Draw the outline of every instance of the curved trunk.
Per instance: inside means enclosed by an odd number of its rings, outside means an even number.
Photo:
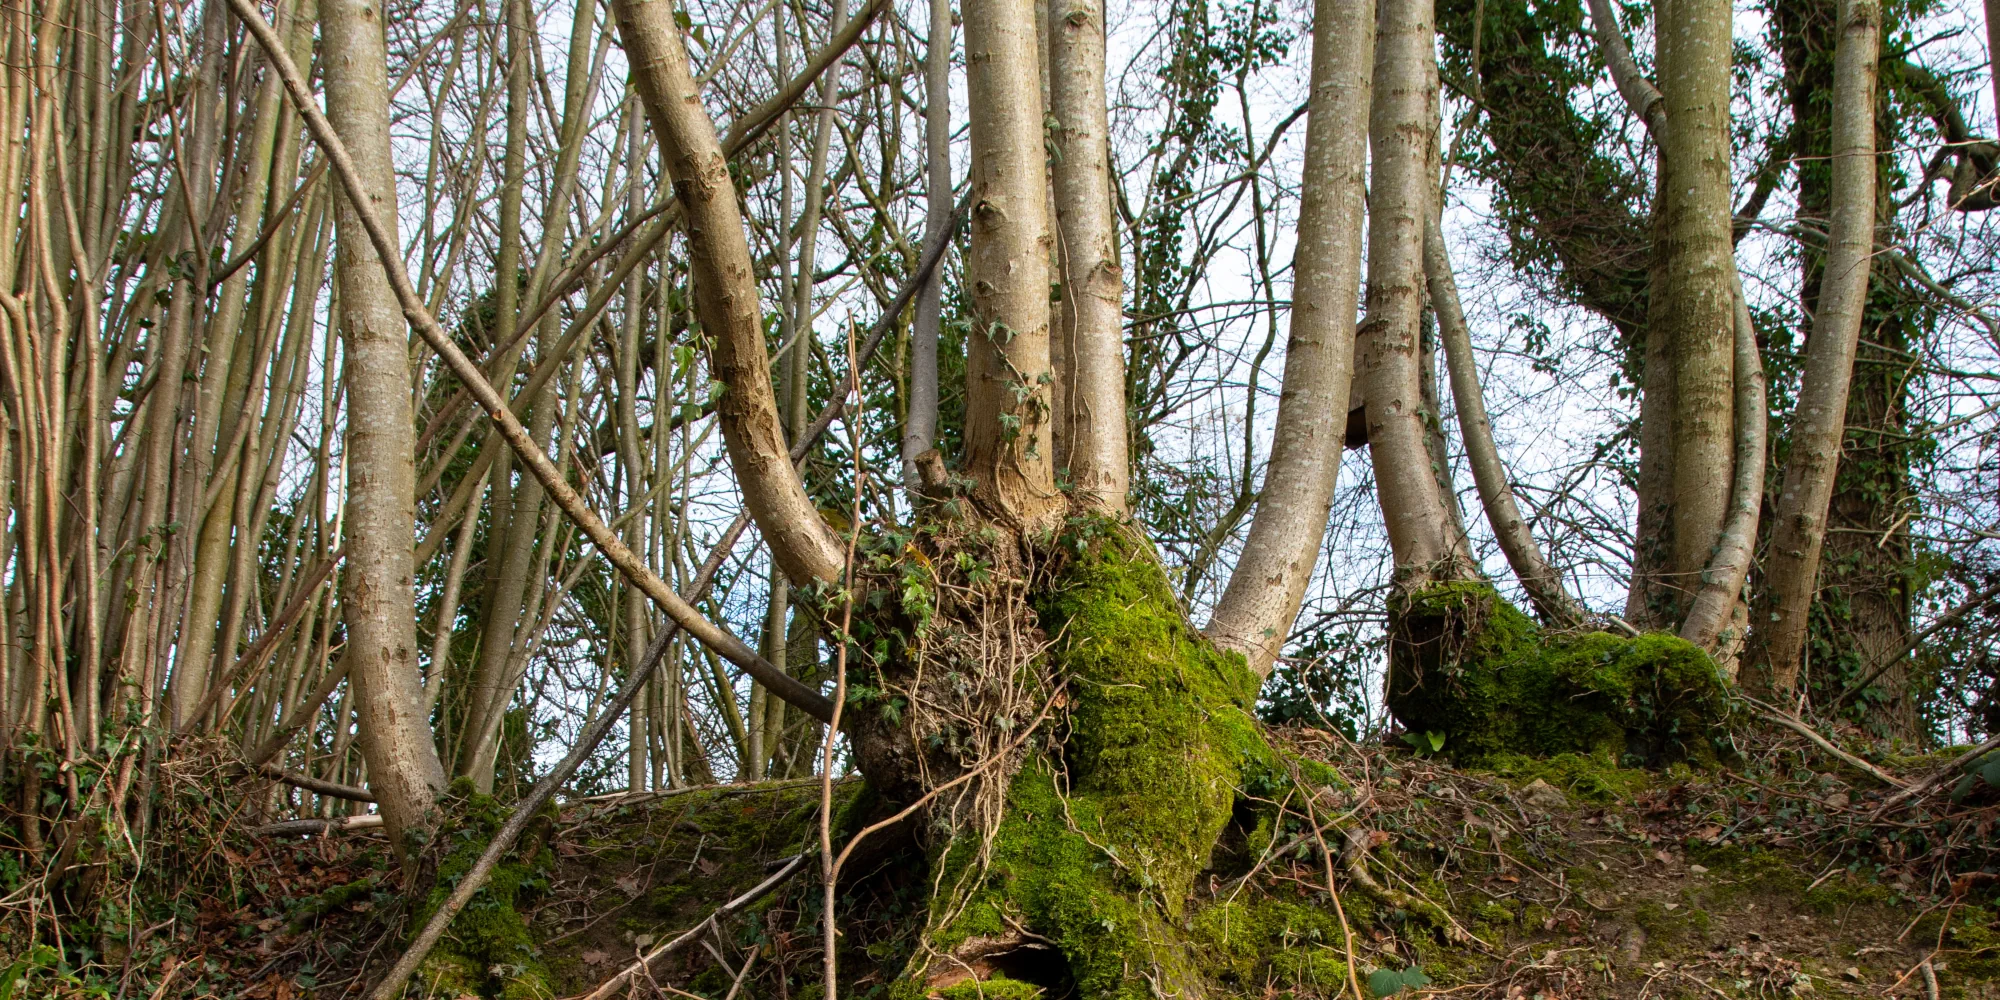
[[[712,343],[711,374],[725,388],[717,407],[730,460],[746,504],[779,565],[796,583],[839,580],[845,549],[821,518],[791,463],[773,393],[757,286],[736,193],[711,119],[702,107],[672,3],[619,0],[612,5],[631,66],[631,78],[646,107],[665,165],[686,218],[696,310]]]
[[[1242,653],[1259,677],[1268,674],[1288,635],[1316,563],[1336,483],[1348,415],[1360,270],[1367,124],[1374,67],[1375,0],[1317,0],[1304,176],[1314,179],[1302,189],[1294,267],[1294,287],[1282,393],[1264,489],[1241,556],[1205,632],[1219,645]]]
[[[1399,586],[1417,590],[1432,582],[1465,579],[1473,575],[1467,543],[1451,517],[1427,444],[1427,422],[1437,415],[1424,412],[1419,333],[1422,313],[1422,254],[1426,220],[1434,216],[1438,86],[1432,0],[1382,0],[1370,124],[1373,167],[1369,202],[1367,316],[1359,335],[1368,442]]]
[[[1743,588],[1752,564],[1763,499],[1768,415],[1763,364],[1756,343],[1756,332],[1739,280],[1736,290],[1735,352],[1735,407],[1736,435],[1735,474],[1724,529],[1679,634],[1712,655],[1728,674],[1734,677],[1744,635],[1737,620],[1742,609]]]
[[[1559,574],[1548,564],[1520,512],[1495,443],[1481,388],[1468,327],[1438,220],[1433,216],[1425,230],[1425,272],[1447,360],[1457,418],[1481,501],[1500,547],[1543,622],[1564,628],[1581,622],[1582,611],[1564,588]]]
[[[1807,351],[1793,438],[1778,503],[1768,559],[1769,590],[1759,608],[1759,643],[1767,672],[1758,682],[1773,694],[1788,695],[1796,688],[1802,658],[1808,611],[1816,585],[1828,511],[1847,422],[1849,390],[1868,291],[1875,225],[1876,180],[1875,131],[1875,74],[1881,14],[1873,0],[1847,0],[1842,5],[1840,35],[1836,51],[1832,205],[1827,260]]]

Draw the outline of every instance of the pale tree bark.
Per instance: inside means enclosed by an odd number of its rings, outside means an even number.
[[[637,409],[639,360],[644,317],[645,278],[637,272],[628,278],[624,294],[624,312],[615,364],[618,459],[623,475],[628,513],[643,503],[649,489],[642,463]],[[650,708],[660,683],[658,676],[647,683],[653,688],[633,701],[629,716],[627,757],[628,791],[645,791],[652,769],[649,764]],[[644,163],[642,113],[635,96],[628,95],[624,133],[625,172],[630,181],[626,206],[627,215],[635,217],[645,209],[640,184]],[[635,670],[651,638],[644,593],[629,584],[620,590],[626,670]],[[631,515],[625,532],[627,545],[639,552],[646,552],[646,518]],[[662,368],[655,373],[655,421],[665,410],[665,390],[670,371]],[[664,435],[667,430],[656,423],[654,433]]]
[[[1543,621],[1560,628],[1581,623],[1582,611],[1564,588],[1559,574],[1549,565],[1520,512],[1494,438],[1481,387],[1468,326],[1438,218],[1428,219],[1425,241],[1425,273],[1446,358],[1457,419],[1482,505],[1504,555]]]
[[[1352,376],[1362,248],[1368,116],[1374,76],[1375,0],[1316,0],[1304,175],[1312,179],[1302,190],[1297,229],[1291,316],[1277,424],[1263,489],[1245,546],[1205,633],[1219,645],[1242,653],[1260,677],[1268,674],[1288,635],[1313,572],[1325,530],[1342,455]]]
[[[964,265],[973,313],[967,360],[966,464],[976,484],[975,496],[996,516],[1019,525],[1038,526],[1059,512],[1050,432],[1051,392],[1048,199],[1041,103],[1021,98],[1041,92],[1035,10],[1032,0],[970,0],[964,9],[971,148],[971,248]]]
[[[1369,117],[1373,165],[1369,195],[1367,317],[1359,336],[1368,439],[1378,496],[1393,551],[1397,585],[1410,589],[1473,576],[1467,542],[1451,518],[1427,445],[1423,397],[1419,334],[1423,308],[1422,257],[1426,221],[1435,214],[1438,85],[1432,0],[1382,0],[1375,56],[1375,80]]]
[[[1846,424],[1849,390],[1868,293],[1875,225],[1876,192],[1875,91],[1881,15],[1875,0],[1842,0],[1835,60],[1831,215],[1825,268],[1807,349],[1797,412],[1767,560],[1769,583],[1756,617],[1763,673],[1752,685],[1787,696],[1796,688],[1826,525]]]
[[[930,0],[930,19],[924,67],[925,95],[926,214],[925,227],[926,246],[950,223],[953,205],[950,153],[951,129],[949,87],[952,46],[952,13],[950,0]],[[913,490],[921,486],[915,460],[935,445],[939,402],[938,346],[941,324],[943,277],[941,268],[935,269],[919,291],[914,309],[911,341],[909,395],[903,449],[905,486]]]
[[[362,750],[391,841],[402,846],[405,833],[428,826],[436,796],[445,785],[445,774],[433,745],[418,674],[411,561],[415,519],[414,427],[411,409],[407,326],[383,267],[401,265],[380,260],[359,216],[370,211],[394,244],[395,182],[390,148],[385,36],[379,6],[371,0],[322,0],[320,11],[327,118],[351,155],[371,203],[358,208],[350,197],[337,198],[339,318],[344,337],[347,404],[346,449],[349,480],[344,522],[346,565],[342,603],[347,623],[346,661],[357,698]]]
[[[1052,178],[1058,234],[1058,261],[1062,295],[1053,324],[1063,365],[1054,373],[1060,390],[1052,431],[1057,468],[1066,468],[1078,500],[1116,517],[1125,514],[1129,474],[1122,325],[1123,277],[1117,251],[1110,168],[1105,83],[1105,29],[1103,0],[1055,0],[1048,27],[1050,110],[1058,128]]]
[[[1754,559],[1757,531],[1762,509],[1768,418],[1765,377],[1755,331],[1739,278],[1736,289],[1735,348],[1735,401],[1736,440],[1735,471],[1729,510],[1719,542],[1678,634],[1709,652],[1726,674],[1734,676],[1744,635],[1737,620],[1744,609],[1742,598],[1744,585]]]
[[[713,346],[710,369],[725,389],[717,406],[726,446],[746,504],[780,567],[797,583],[838,580],[846,557],[841,542],[820,517],[791,463],[772,388],[757,288],[736,192],[712,122],[701,104],[671,3],[617,0],[612,5],[631,66],[632,80],[646,107],[666,167],[686,216],[696,308]]]
[[[1658,65],[1666,128],[1659,138],[1662,183],[1656,208],[1656,266],[1647,323],[1667,339],[1673,354],[1671,586],[1677,593],[1674,618],[1681,617],[1719,538],[1727,512],[1733,456],[1734,334],[1735,304],[1730,175],[1731,143],[1729,114],[1733,3],[1729,0],[1675,0],[1660,7]]]
[[[1674,528],[1674,415],[1676,411],[1675,342],[1663,323],[1648,322],[1642,347],[1643,367],[1640,408],[1640,460],[1632,569],[1625,618],[1641,627],[1659,629],[1672,627],[1678,596],[1672,572]],[[1666,105],[1661,91],[1641,74],[1607,0],[1590,0],[1594,33],[1618,90],[1630,109],[1644,122],[1658,145],[1666,133]],[[1656,157],[1655,206],[1652,222],[1654,242],[1659,244],[1666,214],[1659,210],[1670,184],[1672,162],[1662,153]],[[1663,259],[1657,252],[1650,264],[1649,283],[1654,289],[1663,287]],[[1657,38],[1656,59],[1664,64],[1669,38]]]

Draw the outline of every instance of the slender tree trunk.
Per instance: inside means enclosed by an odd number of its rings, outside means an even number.
[[[1432,582],[1467,578],[1473,574],[1467,542],[1451,518],[1426,442],[1428,414],[1424,412],[1419,334],[1423,309],[1422,258],[1426,221],[1434,216],[1438,85],[1432,0],[1382,0],[1369,128],[1373,159],[1369,199],[1367,317],[1359,336],[1369,447],[1400,586],[1418,590]]]
[[[418,673],[411,557],[414,534],[414,425],[410,407],[408,333],[397,299],[350,199],[336,199],[341,326],[344,334],[347,396],[346,455],[350,479],[344,520],[346,567],[342,605],[346,615],[349,674],[356,687],[362,749],[390,837],[401,849],[405,833],[426,827],[446,778],[432,742]],[[371,189],[371,210],[393,240],[396,198],[390,146],[385,37],[379,6],[370,0],[323,0],[320,10],[327,116]]]
[[[1763,505],[1768,419],[1764,369],[1756,341],[1756,331],[1739,281],[1736,290],[1735,353],[1735,412],[1736,434],[1735,472],[1725,527],[1678,634],[1710,653],[1726,675],[1735,676],[1743,640],[1743,588],[1754,559],[1755,542]]]
[[[1058,125],[1053,175],[1062,297],[1053,324],[1064,366],[1054,374],[1061,391],[1052,431],[1058,469],[1065,468],[1078,498],[1090,506],[1119,517],[1125,513],[1129,479],[1123,338],[1123,274],[1117,252],[1110,169],[1105,84],[1105,29],[1103,0],[1055,0],[1048,28],[1051,114]]]
[[[1674,620],[1680,619],[1718,540],[1727,510],[1733,455],[1734,264],[1730,196],[1731,139],[1729,114],[1733,3],[1729,0],[1676,0],[1661,7],[1657,32],[1660,42],[1658,62],[1666,128],[1659,140],[1663,182],[1656,210],[1657,264],[1648,320],[1671,344],[1673,377],[1672,538],[1669,586],[1676,592]]]
[[[1808,619],[1807,614],[1818,578],[1819,558],[1846,425],[1850,385],[1868,291],[1874,239],[1876,198],[1875,85],[1881,14],[1873,0],[1843,0],[1835,61],[1832,200],[1827,259],[1807,352],[1792,440],[1767,558],[1768,587],[1757,620],[1763,672],[1752,683],[1776,695],[1790,695],[1797,686]]]
[[[649,486],[643,465],[637,408],[640,353],[645,313],[645,277],[637,273],[628,278],[624,293],[624,312],[615,364],[619,464],[623,474],[628,515],[644,506]],[[645,209],[639,181],[645,161],[643,149],[643,114],[635,95],[627,95],[624,170],[630,182],[625,208],[628,216],[635,217]],[[656,698],[643,696],[634,700],[629,720],[627,764],[629,792],[645,791],[649,776],[649,710]],[[627,671],[635,669],[651,638],[644,593],[629,584],[620,588],[624,661]],[[627,544],[636,551],[645,552],[646,517],[632,515],[626,530]],[[657,393],[653,408],[656,435],[667,431],[656,422],[667,409],[663,393]],[[664,387],[671,372],[663,369],[655,371],[655,386]],[[650,684],[657,688],[663,675],[657,674]]]
[[[952,47],[952,12],[950,0],[930,0],[930,20],[924,66],[925,98],[926,215],[925,240],[927,246],[950,221],[953,202],[950,154],[951,121],[949,87]],[[944,268],[935,268],[917,294],[911,337],[908,404],[903,451],[905,485],[913,490],[920,486],[915,459],[936,444],[939,398],[938,344],[940,339]]]
[[[1039,526],[1060,512],[1050,436],[1051,394],[1048,197],[1041,104],[1021,97],[1040,93],[1040,59],[1033,0],[969,0],[964,9],[971,138],[972,242],[964,267],[973,313],[967,360],[966,465],[976,483],[975,496],[996,516],[1022,526]]]
[[[1425,230],[1425,272],[1445,352],[1458,422],[1481,501],[1501,549],[1543,621],[1557,627],[1573,626],[1582,620],[1581,610],[1564,588],[1559,574],[1548,564],[1520,512],[1495,442],[1473,353],[1471,339],[1439,221],[1433,215]]]
[[[1267,676],[1289,633],[1315,565],[1326,526],[1341,458],[1353,371],[1356,308],[1359,296],[1368,120],[1375,61],[1375,0],[1317,0],[1304,176],[1312,179],[1301,192],[1290,321],[1282,395],[1265,483],[1245,546],[1205,633],[1221,647],[1242,652],[1258,675]]]
[[[615,0],[612,5],[631,66],[632,79],[645,104],[667,169],[686,215],[695,302],[705,332],[713,341],[711,371],[725,389],[717,407],[726,446],[746,504],[779,565],[795,581],[833,581],[840,577],[845,560],[844,547],[820,517],[791,463],[774,397],[754,271],[735,190],[712,123],[701,104],[671,3]]]

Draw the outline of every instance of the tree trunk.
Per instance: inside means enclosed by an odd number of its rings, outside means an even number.
[[[968,0],[964,7],[971,146],[971,247],[964,266],[973,315],[966,362],[966,465],[975,482],[975,496],[994,516],[1020,527],[1041,527],[1060,513],[1050,435],[1051,400],[1049,250],[1044,134],[1040,103],[1020,98],[1040,92],[1040,59],[1033,0]]]
[[[1056,0],[1048,26],[1050,111],[1057,125],[1053,175],[1062,297],[1054,324],[1064,365],[1055,375],[1060,391],[1053,429],[1056,467],[1067,470],[1070,483],[1087,506],[1115,516],[1124,515],[1129,482],[1123,336],[1123,274],[1116,247],[1105,88],[1105,26],[1102,0]]]
[[[773,393],[757,286],[736,192],[712,122],[702,106],[671,3],[618,0],[613,5],[634,84],[646,106],[666,169],[686,216],[696,310],[712,343],[712,376],[725,388],[717,407],[730,460],[748,508],[780,566],[794,582],[838,580],[846,557],[842,543],[821,519],[791,463]]]
[[[1480,498],[1499,545],[1543,622],[1556,627],[1570,627],[1582,621],[1581,609],[1567,593],[1557,572],[1548,564],[1521,514],[1491,432],[1468,327],[1439,223],[1434,215],[1426,226],[1425,273],[1445,351],[1457,417]]]
[[[1735,409],[1736,437],[1735,470],[1728,515],[1715,552],[1707,566],[1679,632],[1681,637],[1710,653],[1726,676],[1736,677],[1748,620],[1742,592],[1754,560],[1756,539],[1762,511],[1767,453],[1768,410],[1764,368],[1756,340],[1756,331],[1739,281],[1736,290],[1735,353]]]
[[[950,155],[950,99],[949,88],[952,42],[952,14],[950,0],[931,0],[929,30],[924,64],[925,112],[926,195],[925,245],[929,245],[941,229],[950,224],[953,202]],[[943,268],[935,268],[918,293],[912,325],[908,404],[903,451],[905,486],[913,490],[921,487],[916,458],[936,445],[939,403],[938,349],[942,315]]]
[[[1438,84],[1432,0],[1382,0],[1369,131],[1374,160],[1369,197],[1367,315],[1360,337],[1368,439],[1380,503],[1394,555],[1397,584],[1416,591],[1433,582],[1467,579],[1473,575],[1467,543],[1450,516],[1427,445],[1427,422],[1437,415],[1424,413],[1419,333],[1423,309],[1422,258],[1426,221],[1435,214]]]
[[[1661,7],[1657,28],[1659,73],[1666,127],[1658,142],[1662,182],[1655,210],[1656,268],[1647,324],[1664,339],[1672,358],[1671,558],[1666,584],[1675,595],[1672,621],[1679,621],[1717,542],[1726,515],[1733,457],[1734,268],[1729,175],[1731,148],[1729,112],[1733,4],[1728,0],[1676,0]],[[1649,386],[1654,353],[1649,331]]]
[[[1870,265],[1874,246],[1877,169],[1875,147],[1875,67],[1879,48],[1880,10],[1872,0],[1843,0],[1834,77],[1832,140],[1833,173],[1827,258],[1806,356],[1790,451],[1767,560],[1767,592],[1757,618],[1763,672],[1755,686],[1781,697],[1796,690],[1831,498],[1847,423],[1850,384],[1869,287]]]
[[[346,567],[342,599],[347,625],[346,659],[356,692],[362,750],[391,841],[403,849],[405,833],[426,827],[446,777],[432,742],[418,675],[411,557],[414,534],[414,431],[410,400],[408,330],[396,298],[350,198],[337,198],[339,320],[344,334],[347,405],[346,442],[349,488],[344,520]],[[320,9],[327,115],[370,189],[371,210],[393,238],[396,198],[390,147],[385,30],[373,0],[323,0]]]
[[[1374,81],[1375,0],[1317,0],[1304,177],[1311,179],[1302,190],[1294,265],[1293,301],[1278,418],[1262,494],[1244,549],[1205,632],[1220,646],[1242,653],[1257,676],[1267,676],[1287,639],[1315,565],[1333,497],[1346,428],[1353,369],[1356,306],[1359,295],[1368,108]]]

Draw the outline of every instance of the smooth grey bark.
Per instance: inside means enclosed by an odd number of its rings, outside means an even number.
[[[1058,469],[1065,468],[1078,500],[1116,517],[1125,514],[1129,480],[1123,333],[1123,275],[1116,247],[1105,87],[1105,29],[1103,0],[1055,0],[1048,26],[1050,111],[1057,130],[1052,175],[1062,296],[1052,325],[1062,363],[1055,373],[1058,388],[1052,432]]]
[[[1675,0],[1660,7],[1658,28],[1660,90],[1663,96],[1665,127],[1658,140],[1664,182],[1655,208],[1657,265],[1649,306],[1648,327],[1658,327],[1671,345],[1673,360],[1672,542],[1669,585],[1677,592],[1676,611],[1683,611],[1719,539],[1728,506],[1733,452],[1735,279],[1730,178],[1731,139],[1729,114],[1733,3],[1729,0]]]
[[[1743,607],[1743,589],[1755,556],[1755,544],[1762,507],[1769,416],[1763,364],[1756,342],[1756,332],[1739,279],[1736,289],[1735,351],[1735,408],[1736,436],[1735,472],[1728,515],[1719,541],[1678,634],[1709,652],[1726,673],[1734,674],[1743,637],[1740,628],[1731,628]]]
[[[1313,572],[1324,535],[1342,455],[1352,377],[1361,266],[1368,120],[1375,66],[1375,0],[1315,0],[1314,36],[1304,171],[1295,250],[1293,300],[1277,424],[1261,497],[1243,550],[1205,632],[1218,645],[1241,652],[1259,676],[1267,676],[1288,635]]]
[[[637,272],[627,279],[615,368],[617,392],[618,455],[623,477],[628,511],[642,503],[648,492],[640,442],[637,408],[639,356],[644,316],[645,279]],[[632,702],[628,727],[627,763],[628,791],[645,791],[652,770],[649,764],[650,711],[660,680],[650,680],[653,690],[640,693]],[[627,96],[625,137],[625,172],[630,181],[625,211],[634,218],[645,209],[639,180],[644,165],[643,114],[635,94]],[[645,609],[645,596],[638,588],[628,585],[620,589],[623,642],[627,672],[638,669],[639,651],[650,645],[650,622]],[[646,551],[645,518],[632,516],[625,531],[627,545],[640,553]],[[654,414],[664,413],[668,369],[655,372]],[[666,434],[665,429],[656,426],[655,434]]]
[[[952,46],[952,13],[950,0],[932,0],[924,69],[925,93],[926,206],[925,239],[927,245],[951,220],[953,202],[950,155],[951,132],[949,87]],[[918,292],[911,331],[909,390],[903,449],[905,487],[914,491],[921,486],[915,459],[935,445],[939,402],[938,348],[941,325],[943,278],[935,269]]]
[[[1876,183],[1875,89],[1882,14],[1874,0],[1842,0],[1834,73],[1831,203],[1826,261],[1808,345],[1782,488],[1778,498],[1767,562],[1768,585],[1756,619],[1767,690],[1780,696],[1792,693],[1798,683],[1808,620],[1846,424],[1850,384],[1868,295],[1875,229]]]
[[[971,246],[964,265],[973,313],[967,360],[966,466],[975,482],[975,496],[995,516],[1022,526],[1039,526],[1060,511],[1050,436],[1051,392],[1048,196],[1041,103],[1023,98],[1040,92],[1040,53],[1033,0],[970,0],[964,8],[971,147]]]
[[[349,479],[343,524],[346,561],[341,602],[347,625],[346,663],[356,696],[361,748],[390,838],[401,850],[406,832],[427,827],[446,776],[431,739],[418,672],[411,556],[415,527],[413,415],[410,408],[408,329],[383,267],[401,264],[380,259],[360,216],[371,212],[394,248],[395,182],[390,144],[385,30],[374,0],[323,0],[319,8],[327,121],[349,151],[369,203],[357,206],[351,191],[336,200],[338,315],[344,339],[347,412],[345,445]]]
[[[1427,222],[1425,244],[1425,272],[1444,350],[1458,422],[1482,505],[1504,555],[1543,621],[1560,628],[1581,623],[1582,611],[1564,587],[1559,574],[1549,565],[1520,512],[1494,438],[1481,387],[1468,326],[1439,221],[1434,215]]]
[[[1394,555],[1396,583],[1417,590],[1430,583],[1468,578],[1473,574],[1467,541],[1451,519],[1428,449],[1423,396],[1419,335],[1423,309],[1422,256],[1426,220],[1435,215],[1438,85],[1432,0],[1381,0],[1369,131],[1373,160],[1369,191],[1367,315],[1359,336],[1368,439],[1380,503]]]

